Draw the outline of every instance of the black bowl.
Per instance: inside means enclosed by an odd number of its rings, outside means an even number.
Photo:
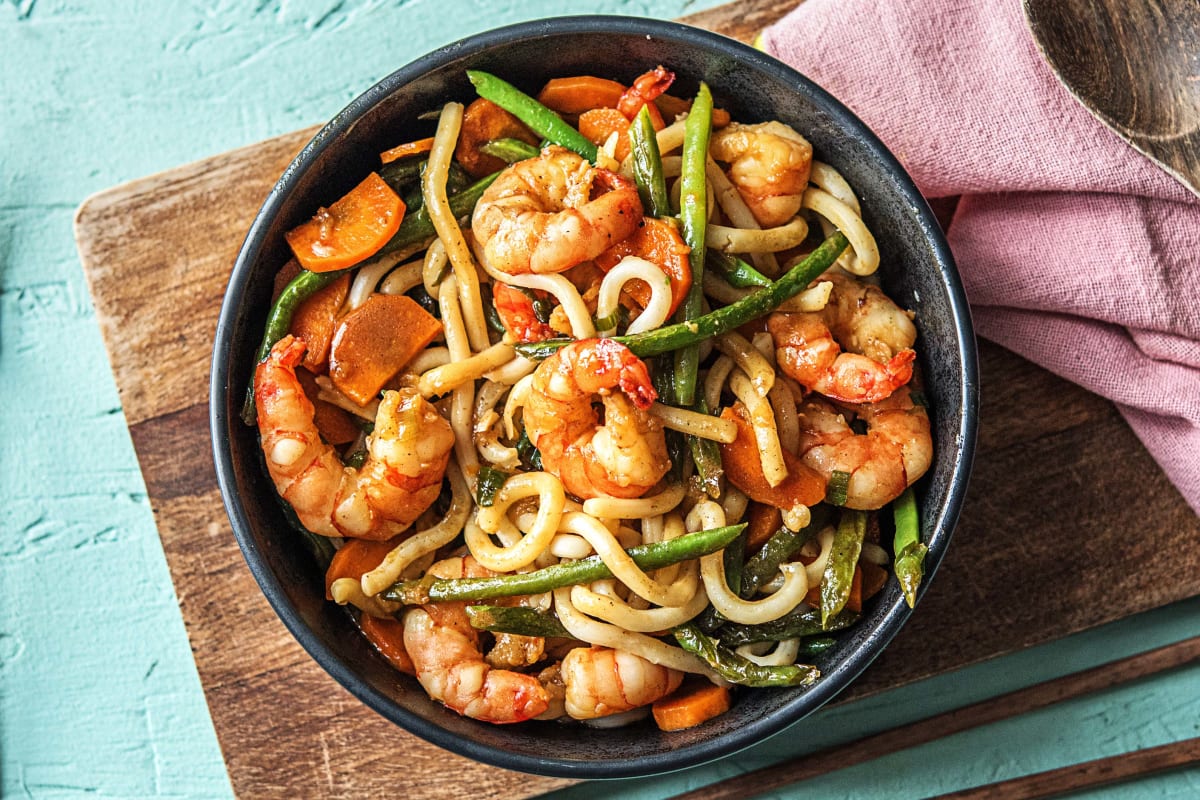
[[[679,74],[675,93],[689,97],[701,79],[709,83],[718,104],[740,121],[783,120],[811,140],[817,156],[836,167],[856,190],[883,255],[882,281],[889,294],[918,313],[919,347],[936,448],[934,464],[919,485],[922,529],[929,547],[923,591],[944,555],[964,497],[975,441],[978,382],[974,341],[967,304],[948,248],[930,210],[898,162],[852,113],[805,77],[772,58],[728,38],[679,24],[635,18],[590,16],[542,20],[489,31],[439,49],[384,78],[335,117],[293,161],[270,194],[250,229],[232,274],[217,328],[211,377],[211,426],[219,484],[232,526],[250,568],[272,606],[298,641],[333,677],[373,709],[413,733],[454,752],[504,768],[574,778],[642,776],[692,766],[748,747],[804,717],[836,695],[880,653],[910,615],[894,580],[869,604],[859,625],[816,661],[824,677],[810,689],[740,691],[731,711],[691,730],[663,734],[649,721],[610,731],[547,722],[498,727],[462,718],[428,698],[415,681],[392,670],[358,632],[346,611],[324,600],[322,574],[290,528],[261,463],[257,434],[238,419],[270,299],[273,275],[289,256],[282,234],[346,192],[377,164],[378,153],[417,132],[414,117],[451,99],[468,102],[475,96],[464,72],[469,68],[492,71],[532,93],[549,77],[590,73],[625,81],[661,63]]]

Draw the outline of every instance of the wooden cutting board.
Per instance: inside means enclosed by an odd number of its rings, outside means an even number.
[[[444,798],[468,786],[478,798],[534,796],[571,782],[512,773],[454,756],[405,733],[362,705],[310,660],[274,615],[244,564],[223,510],[212,464],[207,421],[208,369],[219,304],[238,248],[257,209],[291,158],[316,131],[313,127],[101,192],[84,202],[75,219],[78,245],[206,696],[234,789],[241,797],[378,797],[401,791],[408,798]],[[982,394],[979,446],[969,496],[955,540],[934,584],[912,620],[880,659],[842,697],[858,697],[986,659],[1200,593],[1200,523],[1117,414],[1112,405],[985,341],[980,345]],[[796,4],[794,0],[752,0],[695,15],[685,20],[747,41]]]

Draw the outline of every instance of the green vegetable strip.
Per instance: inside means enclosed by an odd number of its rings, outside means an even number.
[[[740,596],[745,599],[751,599],[760,587],[770,582],[778,573],[781,565],[799,551],[810,538],[827,524],[830,512],[825,506],[817,506],[812,509],[809,524],[799,531],[794,532],[783,526],[747,561],[744,569]]]
[[[714,500],[720,499],[720,480],[723,475],[723,465],[719,446],[715,441],[702,437],[687,435],[688,446],[696,466],[697,474],[706,493]],[[709,410],[703,398],[699,398],[693,409],[696,413],[708,414]],[[741,565],[740,558],[737,568],[740,573]],[[731,581],[729,586],[734,587]]]
[[[707,182],[705,173],[711,129],[712,99],[708,87],[702,82],[686,121],[682,155],[680,207],[681,233],[686,244],[690,247],[689,264],[692,274],[692,285],[676,318],[684,325],[701,316],[703,296],[702,284],[706,247],[705,239],[707,222]],[[699,342],[695,341],[675,348],[675,405],[687,407],[693,404],[699,364]]]
[[[907,603],[911,607],[915,606],[917,590],[923,577],[923,563],[928,547],[920,541],[918,510],[913,490],[910,486],[893,503],[893,512],[895,524],[894,551],[895,557],[894,569]]]
[[[433,237],[436,233],[427,209],[423,207],[406,214],[396,234],[376,253],[376,257],[385,255]],[[499,172],[483,178],[448,198],[451,211],[456,218],[464,216],[470,213],[487,187],[495,180]]]
[[[848,239],[840,232],[835,232],[807,257],[768,287],[731,304],[685,323],[678,323],[635,335],[614,337],[616,341],[623,343],[636,355],[643,357],[669,352],[727,332],[772,311],[785,301],[800,292],[827,269],[848,245]],[[564,338],[535,343],[517,345],[515,349],[524,357],[537,360],[544,359],[573,340]]]
[[[498,633],[506,633],[537,637],[555,637],[570,638],[570,634],[554,616],[526,607],[512,607],[488,605],[468,605],[465,610],[473,628]]]
[[[656,134],[647,107],[643,106],[629,128],[629,134],[634,176],[645,212],[652,217],[667,217],[672,215]]]
[[[509,164],[535,157],[540,153],[538,148],[523,141],[512,138],[498,138],[490,141],[480,146],[479,151],[483,153],[500,159]]]
[[[512,114],[538,135],[555,144],[562,146],[578,154],[594,164],[598,151],[597,146],[588,140],[551,110],[507,82],[487,72],[468,70],[467,76],[480,96],[491,101]]]
[[[728,649],[721,647],[717,640],[704,634],[696,625],[688,624],[675,629],[674,634],[683,649],[700,657],[722,677],[735,684],[753,687],[788,687],[812,685],[821,675],[816,667],[808,665],[760,666]]]
[[[831,552],[825,568],[820,587],[822,625],[842,611],[849,597],[855,568],[860,555],[866,528],[866,513],[848,510],[844,511],[835,534]]]
[[[845,505],[848,495],[848,486],[851,475],[847,472],[838,470],[832,470],[827,486],[825,501],[836,506],[841,506]]]
[[[770,278],[757,271],[754,267],[734,255],[717,250],[708,250],[706,256],[706,265],[714,269],[729,285],[739,289],[770,286],[772,282]]]
[[[419,180],[421,173],[428,162],[427,158],[421,157],[398,159],[382,165],[377,171],[380,176],[393,190],[400,192],[402,188],[408,184]]]
[[[806,609],[794,611],[775,620],[757,625],[748,625],[729,623],[720,629],[720,638],[723,644],[734,647],[750,643],[769,641],[779,641],[814,636],[846,628],[854,624],[859,618],[858,614],[848,611],[844,611],[827,621],[826,626],[822,626],[819,609]]]
[[[489,507],[493,505],[497,494],[511,475],[487,465],[482,465],[478,471],[476,492],[478,504],[482,507]]]
[[[478,578],[438,579],[428,576],[415,580],[396,584],[383,594],[386,599],[410,605],[455,600],[476,600],[541,593],[557,588],[613,577],[609,569],[597,555],[573,562],[563,563],[527,573]],[[637,565],[644,570],[651,570],[699,557],[723,548],[745,528],[743,524],[711,529],[681,536],[668,541],[637,546],[627,551]]]

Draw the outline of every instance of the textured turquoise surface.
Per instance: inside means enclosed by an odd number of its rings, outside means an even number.
[[[0,751],[4,798],[223,798],[231,795],[72,239],[72,212],[87,195],[112,185],[324,120],[381,76],[433,47],[488,27],[552,13],[604,12],[669,17],[711,6],[668,0],[582,2],[429,0],[194,2],[7,0],[0,2],[0,280],[0,475]],[[876,798],[936,793],[1198,734],[1200,670],[1192,669],[961,736],[814,781],[788,795]],[[820,714],[768,743],[717,764],[657,779],[606,784],[604,792],[620,798],[661,797],[788,756],[800,745],[811,749],[1197,632],[1198,602],[1189,602],[1056,644]],[[1200,772],[1192,770],[1099,793],[1097,797],[1188,797],[1200,795]],[[594,797],[595,787],[562,791],[562,798]]]

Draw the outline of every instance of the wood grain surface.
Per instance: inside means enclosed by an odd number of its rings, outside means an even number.
[[[1061,81],[1098,119],[1194,192],[1200,196],[1200,82],[1197,78],[1196,55],[1200,48],[1200,4],[1192,0],[1024,0],[1024,8],[1031,32],[1041,52]]]
[[[408,798],[439,798],[468,784],[478,798],[533,796],[567,784],[566,780],[520,775],[459,758],[407,734],[360,704],[311,661],[271,611],[242,560],[217,492],[207,425],[208,373],[217,313],[236,252],[254,215],[284,167],[316,130],[310,128],[102,192],[83,203],[75,219],[79,250],[215,727],[235,791],[242,797],[380,797],[402,786]],[[1199,522],[1110,404],[994,345],[981,343],[982,404],[979,446],[968,500],[947,558],[909,626],[843,697],[859,697],[1051,639],[1200,593]],[[691,16],[687,21],[748,39],[795,4],[793,0],[755,0]]]

